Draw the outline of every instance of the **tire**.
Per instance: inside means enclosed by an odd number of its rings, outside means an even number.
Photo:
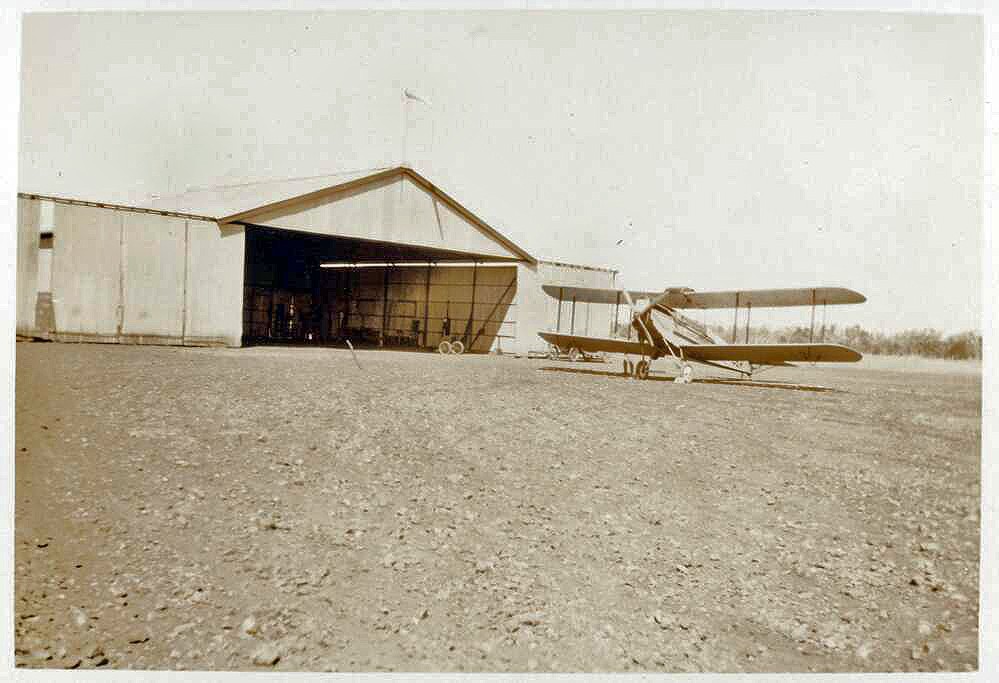
[[[441,341],[438,347],[439,354],[446,355],[452,353],[452,345],[449,341],[445,340]]]
[[[464,344],[459,340],[451,342],[451,353],[458,355],[463,353],[465,349]]]
[[[650,369],[650,364],[647,360],[642,360],[637,363],[634,370],[636,378],[643,380],[648,378]]]
[[[570,362],[578,362],[580,359],[580,353],[579,349],[575,347],[570,347],[568,354],[568,358]]]

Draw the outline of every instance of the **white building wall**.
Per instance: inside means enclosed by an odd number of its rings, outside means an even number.
[[[190,345],[209,345],[222,344],[233,347],[241,346],[245,244],[245,230],[240,226],[226,225],[220,226],[212,222],[188,220],[187,249],[186,306],[184,343]]]
[[[52,292],[56,338],[77,341],[114,341],[119,332],[120,307],[122,299],[121,264],[122,216],[120,212],[92,207],[62,204],[55,206],[55,219],[58,233],[53,246]]]
[[[616,273],[609,270],[543,262],[536,265],[518,264],[518,289],[515,301],[518,334],[514,352],[525,354],[532,351],[540,352],[546,350],[546,344],[536,333],[543,331],[555,331],[558,326],[564,332],[570,332],[570,325],[577,335],[609,337],[614,307],[596,304],[576,303],[575,322],[572,326],[571,302],[563,302],[561,322],[558,313],[558,301],[547,294],[541,288],[543,284],[604,288],[614,288],[616,284]]]
[[[149,337],[145,341],[167,343],[175,343],[183,337],[185,266],[185,234],[187,220],[177,218],[132,212],[119,212],[123,222],[122,262],[124,274],[122,335]]]
[[[79,341],[240,346],[242,333],[242,294],[245,244],[243,228],[175,217],[87,206],[56,203],[52,266],[52,302],[55,320],[54,338],[61,341]]]

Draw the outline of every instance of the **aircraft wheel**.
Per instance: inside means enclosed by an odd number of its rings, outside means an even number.
[[[454,354],[459,355],[463,353],[465,349],[463,342],[459,341],[453,341],[451,344],[451,352]]]
[[[633,372],[633,364],[627,359],[623,359],[623,374],[626,376],[631,376]]]
[[[579,349],[575,347],[570,347],[568,354],[568,359],[572,362],[577,362],[580,358],[580,353]]]
[[[644,380],[648,378],[650,369],[650,365],[649,361],[643,360],[637,363],[634,370],[636,378]]]
[[[452,346],[450,342],[446,340],[439,343],[438,350],[440,354],[445,355],[452,353]]]

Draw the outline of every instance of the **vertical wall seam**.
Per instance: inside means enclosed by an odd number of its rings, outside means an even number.
[[[188,305],[187,299],[188,295],[188,284],[187,284],[189,268],[188,262],[189,256],[189,221],[185,220],[184,225],[184,246],[182,298],[181,345],[186,345],[186,324]]]
[[[125,224],[123,213],[120,217],[119,256],[119,300],[117,314],[117,340],[120,344],[123,333],[123,329],[125,306],[125,255],[126,251],[125,246]]]
[[[52,217],[53,240],[52,247],[52,253],[50,265],[50,298],[52,310],[52,327],[51,334],[54,335],[58,333],[58,329],[56,309],[56,302],[57,298],[56,289],[56,251],[57,247],[56,242],[58,238],[57,233],[58,224],[57,217],[57,209],[53,202]]]

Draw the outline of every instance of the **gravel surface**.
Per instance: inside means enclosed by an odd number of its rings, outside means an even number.
[[[358,351],[359,368],[346,350],[303,348],[202,349],[22,343],[16,348],[15,641],[17,665],[24,667],[291,670],[696,671],[822,671],[969,670],[977,667],[981,381],[979,372],[901,371],[863,367],[779,369],[759,376],[761,381],[817,383],[830,392],[700,381],[690,385],[622,378],[619,361],[608,364],[376,351]]]

